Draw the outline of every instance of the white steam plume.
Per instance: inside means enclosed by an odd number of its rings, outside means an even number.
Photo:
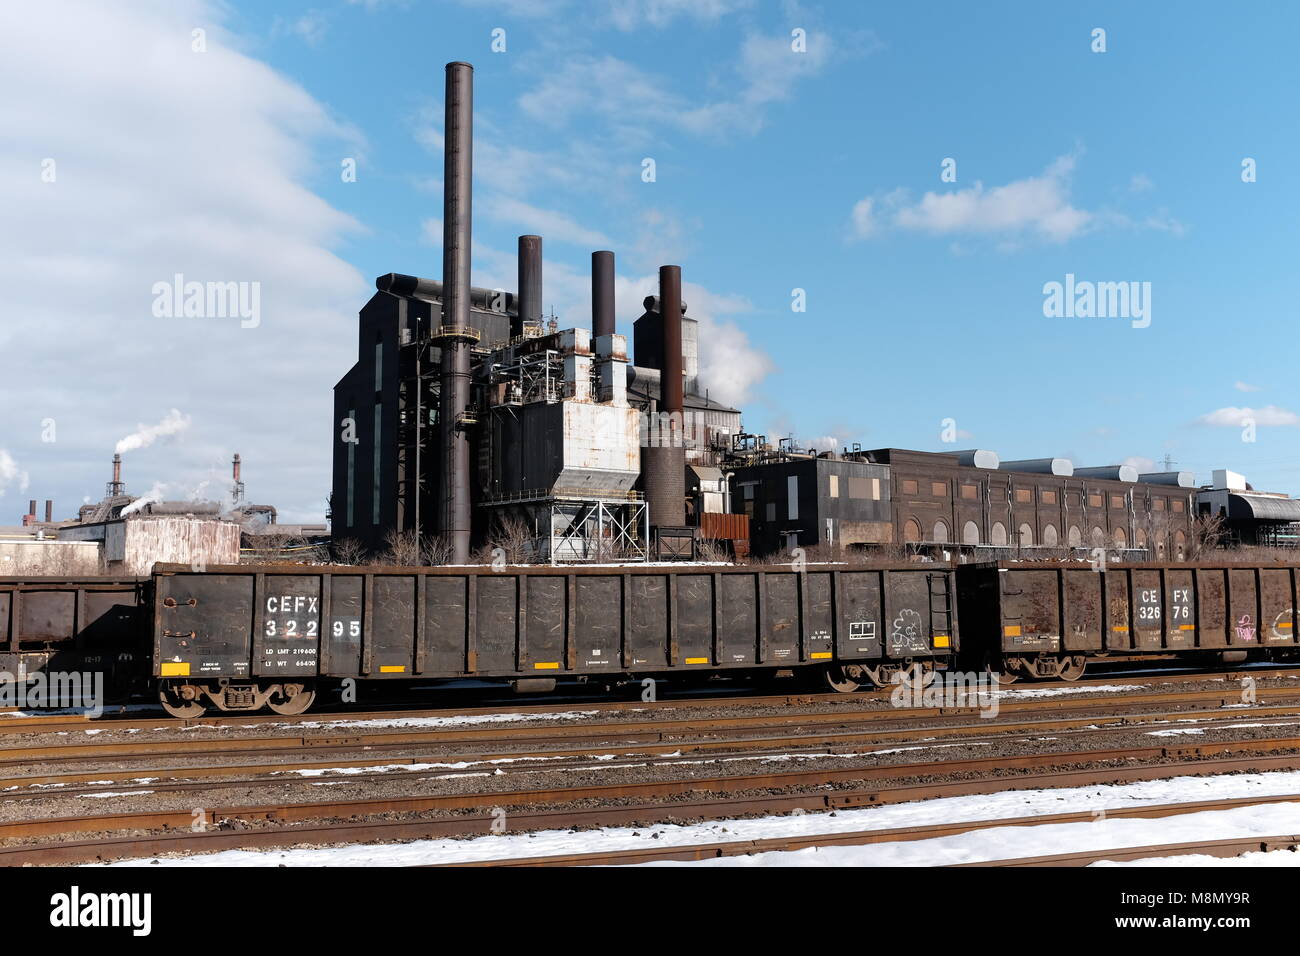
[[[139,424],[136,431],[117,442],[115,450],[118,454],[150,446],[159,438],[173,436],[186,430],[191,424],[190,417],[173,408],[161,421],[153,425]]]

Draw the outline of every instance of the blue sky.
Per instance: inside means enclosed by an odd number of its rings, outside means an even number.
[[[734,0],[404,2],[185,3],[144,3],[123,30],[166,40],[189,23],[208,25],[207,75],[189,77],[197,58],[110,60],[100,75],[123,118],[78,163],[101,164],[121,126],[158,139],[152,150],[126,151],[97,187],[215,163],[210,178],[180,184],[158,227],[184,233],[184,255],[150,235],[147,277],[186,274],[264,280],[268,306],[263,330],[156,330],[147,314],[115,316],[140,344],[128,359],[156,372],[164,355],[238,355],[248,364],[237,399],[215,400],[222,378],[168,382],[145,370],[110,404],[36,390],[67,421],[88,418],[60,448],[38,443],[26,423],[0,438],[14,464],[1,507],[13,521],[28,497],[96,495],[112,441],[176,408],[191,420],[186,431],[139,451],[140,478],[190,488],[245,444],[246,482],[303,520],[319,515],[328,484],[328,391],[354,358],[354,316],[378,273],[439,274],[442,66],[458,58],[476,65],[475,284],[513,286],[514,237],[532,231],[546,237],[546,298],[564,324],[588,325],[586,277],[592,248],[617,252],[623,327],[662,262],[681,264],[692,312],[705,321],[705,378],[744,407],[747,429],[781,437],[928,449],[991,447],[1006,459],[1062,455],[1083,466],[1168,456],[1202,480],[1227,466],[1266,490],[1300,492],[1292,323],[1300,189],[1287,166],[1300,149],[1294,116],[1296,8],[1269,2],[1229,15],[1217,4],[804,4]],[[1069,275],[1085,281],[1150,283],[1150,327],[1135,329],[1127,318],[1045,318],[1043,285]],[[87,241],[92,270],[55,234],[28,251],[96,274],[113,272],[117,226],[69,206],[65,224]],[[55,152],[54,135],[34,120],[0,171]],[[46,93],[70,120],[92,109],[85,87]],[[197,191],[228,210],[257,195],[254,212],[188,211]],[[64,336],[63,368],[91,360]],[[357,158],[357,182],[340,181],[342,158]],[[939,440],[946,417],[962,432],[955,446]],[[121,217],[147,204],[148,193],[122,199]],[[50,69],[78,68],[64,53],[51,49]],[[956,160],[956,182],[940,180],[944,158]],[[806,290],[807,311],[791,311],[793,289]],[[1244,158],[1256,160],[1257,182],[1242,182]],[[790,49],[794,29],[806,31],[806,53]],[[1105,29],[1106,52],[1093,52],[1093,29]],[[641,181],[644,158],[655,160],[655,182]],[[504,29],[506,52],[492,52],[493,30]],[[7,348],[4,365],[21,379],[18,356]],[[1255,441],[1243,441],[1243,419],[1255,420]],[[24,277],[0,274],[11,291]]]

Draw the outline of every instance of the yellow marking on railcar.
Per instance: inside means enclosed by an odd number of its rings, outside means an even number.
[[[163,677],[174,676],[190,676],[190,662],[161,662],[160,673]]]
[[[541,670],[559,669],[560,666],[558,662],[538,662],[534,664],[534,668]]]
[[[705,664],[709,663],[709,659],[706,657],[696,657],[692,658],[685,658],[685,664]]]
[[[1004,636],[1011,637],[1016,637],[1021,636],[1022,630],[1020,625],[1016,625],[1012,626],[1004,626]]]
[[[833,656],[831,652],[814,652],[810,654],[810,659],[829,659]]]
[[[406,669],[405,665],[380,665],[380,673],[404,673]]]
[[[1179,626],[1179,631],[1184,631],[1195,630],[1195,625],[1185,624]]]
[[[937,648],[946,648],[950,646],[950,639],[948,635],[944,634],[935,635],[934,642],[934,646]]]
[[[1119,632],[1128,632],[1129,628],[1126,626],[1114,626],[1112,631]]]

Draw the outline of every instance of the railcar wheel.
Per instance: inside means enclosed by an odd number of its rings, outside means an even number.
[[[1086,667],[1086,657],[1082,655],[1075,655],[1062,658],[1059,676],[1062,680],[1074,682],[1080,679],[1084,674]]]
[[[166,684],[160,684],[158,690],[160,703],[164,710],[173,717],[184,719],[190,719],[200,717],[206,712],[206,707],[200,700],[185,700],[178,695]]]
[[[267,699],[267,706],[275,713],[286,716],[292,716],[301,714],[308,710],[314,702],[316,692],[314,686],[303,684],[297,694],[290,696],[285,696],[282,690]]]
[[[1001,656],[990,653],[985,655],[983,670],[997,683],[1001,685],[1007,685],[1015,683],[1019,678],[1019,674],[1014,672],[1003,669],[1004,664]]]
[[[831,665],[822,672],[827,686],[834,691],[841,693],[849,693],[856,692],[863,686],[861,680],[855,679],[861,674],[852,674],[841,665]],[[853,671],[858,670],[854,666]]]

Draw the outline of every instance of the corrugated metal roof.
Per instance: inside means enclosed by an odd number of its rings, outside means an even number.
[[[1300,521],[1300,499],[1295,499],[1262,495],[1240,494],[1229,494],[1229,518],[1249,518],[1268,521]]]

